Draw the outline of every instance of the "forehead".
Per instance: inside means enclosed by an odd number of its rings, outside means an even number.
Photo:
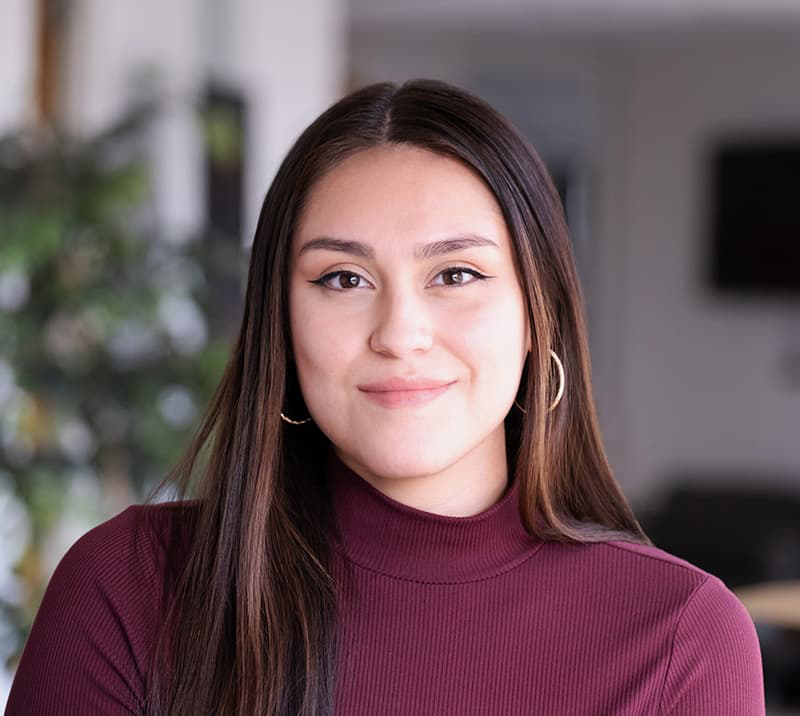
[[[486,184],[474,171],[459,160],[409,145],[386,145],[360,151],[344,160],[320,178],[312,187],[298,221],[294,239],[295,252],[300,241],[319,235],[333,235],[362,240],[375,244],[397,241],[411,243],[444,234],[474,233],[486,235],[502,246],[510,241],[499,204]]]

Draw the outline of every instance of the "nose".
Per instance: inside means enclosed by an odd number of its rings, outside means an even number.
[[[431,318],[426,310],[423,298],[417,296],[411,291],[396,291],[391,294],[387,292],[376,304],[376,313],[375,324],[369,339],[370,348],[376,352],[395,357],[402,357],[414,351],[430,349],[433,340]]]

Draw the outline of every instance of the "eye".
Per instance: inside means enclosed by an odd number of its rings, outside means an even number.
[[[336,291],[345,291],[358,287],[359,280],[367,281],[358,274],[350,271],[345,271],[341,270],[328,273],[317,279],[309,282]],[[335,288],[327,283],[333,278],[338,278],[339,287]]]
[[[456,266],[444,269],[436,276],[450,276],[452,282],[447,282],[436,285],[456,286],[463,285],[490,278],[470,268]],[[469,275],[474,276],[472,280],[464,280],[464,275]]]
[[[336,291],[347,291],[358,287],[359,280],[367,281],[356,272],[342,270],[327,273],[318,279],[309,282]],[[441,270],[437,276],[449,276],[450,281],[433,285],[456,287],[491,278],[475,270],[464,267],[456,266]],[[327,283],[331,280],[337,277],[339,286],[335,288]],[[464,281],[465,274],[473,276],[472,280]]]

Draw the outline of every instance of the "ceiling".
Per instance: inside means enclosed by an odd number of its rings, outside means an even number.
[[[356,26],[382,26],[393,25],[431,29],[432,27],[449,28],[485,27],[519,29],[521,24],[532,30],[577,31],[581,32],[718,26],[745,27],[757,25],[785,28],[786,23],[800,26],[800,0],[400,0],[349,0],[350,21]]]

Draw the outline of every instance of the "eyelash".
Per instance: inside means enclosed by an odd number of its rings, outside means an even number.
[[[446,287],[458,287],[475,283],[492,277],[484,275],[474,269],[458,266],[452,266],[444,269],[437,274],[437,276],[447,272],[454,273],[467,273],[475,277],[475,281],[470,281],[465,284],[440,284]],[[319,285],[330,290],[342,292],[348,292],[356,287],[347,288],[334,288],[325,285],[327,281],[334,277],[342,275],[353,275],[358,276],[363,279],[360,275],[352,271],[340,270],[338,271],[330,272],[317,279],[309,282],[314,284]]]

